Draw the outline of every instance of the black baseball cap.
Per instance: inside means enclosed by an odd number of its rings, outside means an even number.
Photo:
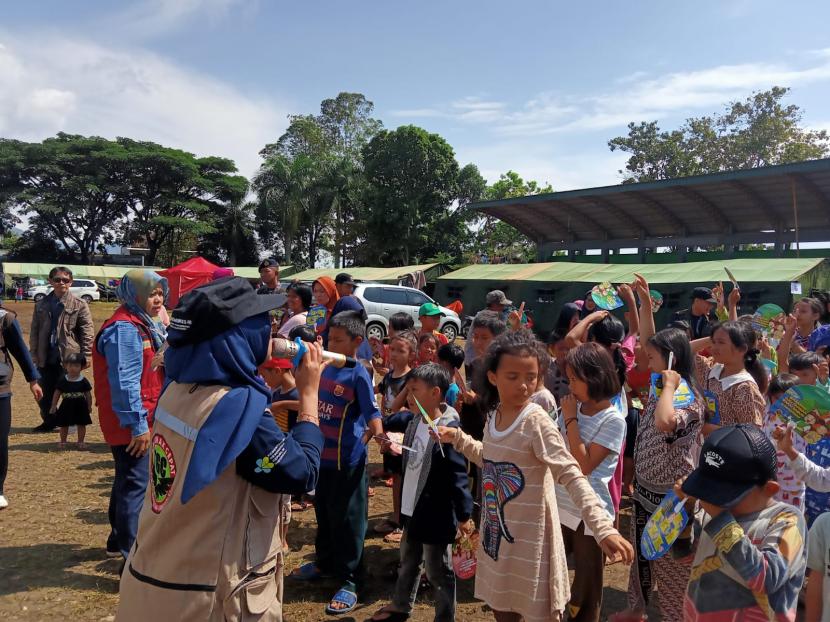
[[[271,257],[265,259],[260,262],[258,269],[259,270],[270,267],[279,268],[279,262],[275,257]]]
[[[717,304],[717,301],[714,297],[713,293],[711,289],[706,287],[697,287],[693,289],[692,296],[693,299],[701,299],[713,304]]]
[[[336,275],[334,280],[336,284],[345,284],[354,286],[356,284],[352,276],[348,273],[340,273]]]
[[[172,312],[167,339],[172,347],[206,341],[222,333],[250,317],[281,307],[286,301],[286,295],[280,294],[258,295],[246,279],[239,277],[225,277],[198,287],[185,294]]]
[[[752,424],[740,424],[720,428],[710,434],[703,444],[700,455],[699,465],[682,484],[682,492],[719,507],[728,508],[738,503],[755,487],[777,478],[776,451],[772,444],[761,429]]]

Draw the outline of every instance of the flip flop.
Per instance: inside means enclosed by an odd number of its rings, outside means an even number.
[[[384,607],[379,610],[370,618],[368,622],[405,622],[410,618],[410,614],[394,611]],[[385,613],[388,617],[380,618],[376,617]]]
[[[314,562],[307,562],[294,570],[287,576],[290,578],[297,581],[314,581],[322,579],[327,577],[319,569]]]
[[[348,613],[354,610],[357,604],[357,596],[355,592],[346,588],[341,588],[335,593],[325,611],[328,615],[339,615]],[[345,608],[337,609],[331,607],[335,604],[347,605]]]

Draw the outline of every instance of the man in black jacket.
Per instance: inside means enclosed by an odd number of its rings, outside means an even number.
[[[676,321],[680,320],[685,321],[689,324],[691,331],[691,339],[697,339],[709,336],[711,332],[712,325],[717,322],[717,318],[714,312],[717,302],[711,289],[704,287],[695,287],[692,293],[692,304],[690,308],[676,312],[672,317],[672,321]]]

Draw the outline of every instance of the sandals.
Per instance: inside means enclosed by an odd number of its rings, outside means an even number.
[[[386,606],[377,611],[369,620],[369,622],[405,622],[410,618],[410,614],[395,611]],[[380,615],[384,615],[385,613],[386,617],[377,617]]]
[[[398,527],[391,532],[386,535],[383,539],[384,542],[389,543],[393,543],[397,544],[401,542],[403,534],[402,529]]]
[[[291,501],[291,512],[298,512],[303,511],[309,508],[309,507],[313,507],[313,504],[305,501]]]
[[[353,611],[357,604],[357,594],[351,589],[345,587],[338,590],[331,599],[329,605],[325,608],[325,612],[329,615],[341,615]],[[346,605],[342,608],[334,608],[334,604]]]
[[[391,533],[395,530],[399,528],[399,525],[390,519],[385,519],[376,525],[372,530],[376,533],[385,535]]]
[[[307,562],[294,570],[287,576],[294,580],[307,582],[314,581],[326,578],[326,575],[318,568],[314,562]]]

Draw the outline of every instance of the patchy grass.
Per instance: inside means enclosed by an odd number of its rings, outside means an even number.
[[[11,506],[0,513],[0,619],[39,622],[71,620],[96,622],[113,619],[118,599],[118,561],[106,559],[105,548],[108,531],[107,508],[113,472],[111,456],[96,423],[89,427],[87,437],[88,451],[57,450],[57,434],[34,434],[29,431],[40,422],[38,411],[21,373],[15,373],[9,473],[5,490]],[[352,616],[340,620],[364,620],[387,601],[394,586],[393,577],[398,548],[384,543],[370,528],[391,512],[391,490],[375,481],[376,496],[370,499],[370,526],[365,552],[367,579],[360,606]],[[328,619],[322,609],[338,586],[330,582],[303,584],[285,581],[285,619],[291,621],[312,621]],[[291,551],[286,561],[286,574],[312,556],[315,525],[313,509],[295,513],[287,536]],[[605,576],[605,614],[624,608],[628,569],[616,564],[607,568]],[[459,581],[457,619],[474,622],[492,619],[492,615],[473,596],[473,581]],[[27,339],[34,304],[6,302],[6,307],[16,311]],[[433,618],[429,591],[420,595],[412,620],[424,622]],[[92,303],[93,317],[98,327],[116,308],[113,303]],[[381,461],[373,446],[371,457],[374,466]]]

